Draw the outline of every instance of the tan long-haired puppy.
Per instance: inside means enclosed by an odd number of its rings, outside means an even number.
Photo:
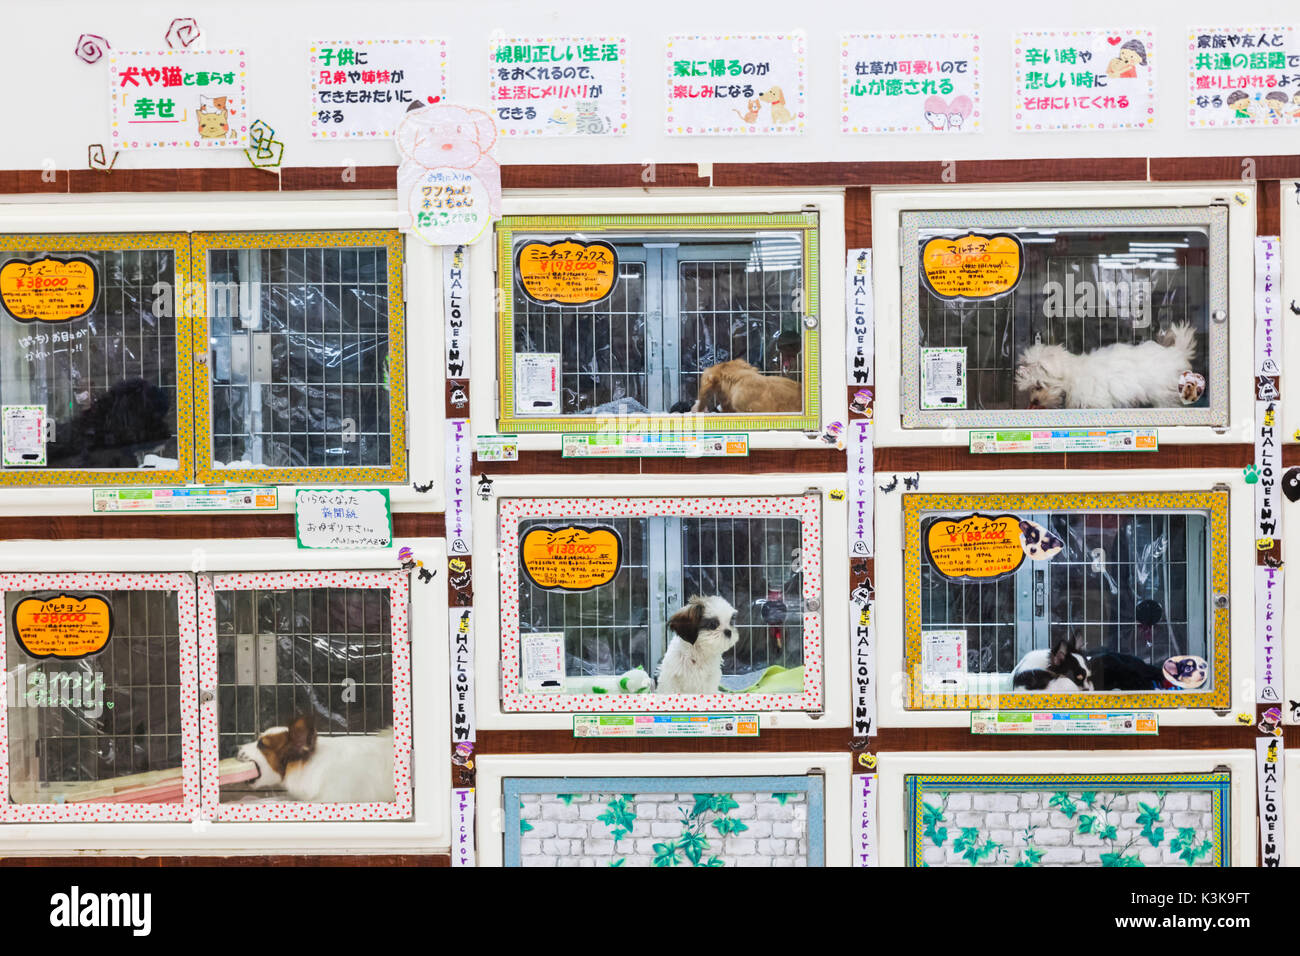
[[[691,411],[697,413],[705,412],[756,413],[796,412],[802,411],[802,396],[800,383],[780,375],[765,375],[744,359],[735,359],[709,367],[701,374],[697,399]]]

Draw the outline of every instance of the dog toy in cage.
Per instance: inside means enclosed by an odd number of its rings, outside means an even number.
[[[77,58],[88,64],[94,64],[102,58],[105,50],[110,48],[108,41],[101,36],[87,33],[81,35],[78,39],[75,51]]]
[[[201,32],[196,21],[192,18],[175,18],[170,24],[165,38],[169,48],[176,49],[178,43],[181,48],[188,48],[201,36]]]
[[[274,129],[259,119],[252,123],[249,130],[252,138],[253,150],[245,149],[245,154],[254,168],[277,168],[283,163],[284,144],[274,139]]]
[[[88,167],[102,172],[111,172],[119,155],[119,151],[114,150],[111,160],[108,159],[106,151],[102,144],[89,144],[88,149]]]

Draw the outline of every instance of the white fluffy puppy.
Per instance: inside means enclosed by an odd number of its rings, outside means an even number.
[[[1177,324],[1163,334],[1164,342],[1150,340],[1137,345],[1117,343],[1083,354],[1070,353],[1064,346],[1052,344],[1034,344],[1023,350],[1016,369],[1015,382],[1017,390],[1029,394],[1029,408],[1086,408],[1177,407],[1183,404],[1179,379],[1190,367],[1196,344],[1196,331],[1188,324]]]
[[[656,690],[660,694],[712,694],[718,692],[722,676],[722,656],[738,641],[738,630],[734,627],[735,608],[720,596],[692,596],[686,606],[674,613],[667,622],[676,635],[670,642],[659,667]]]

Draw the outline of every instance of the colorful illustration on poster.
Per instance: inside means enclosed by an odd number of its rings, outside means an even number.
[[[979,131],[981,124],[980,36],[973,33],[902,33],[894,34],[848,34],[841,36],[841,131],[845,133],[912,133],[929,132],[958,133]]]
[[[799,134],[805,130],[805,37],[799,32],[787,34],[749,35],[680,35],[670,37],[667,46],[667,130],[670,135],[712,135]]]
[[[1013,111],[1016,131],[1084,130],[1155,128],[1155,86],[1154,35],[1148,30],[1115,30],[1093,31],[1026,32],[1015,35],[1013,48],[1014,70]]]
[[[386,39],[319,41],[311,43],[308,49],[311,97],[311,134],[314,139],[379,139],[393,136],[404,113],[412,104],[425,102],[428,96],[438,103],[446,98],[447,41],[433,38],[394,38]]]
[[[490,50],[490,100],[502,135],[597,136],[626,134],[628,127],[627,39],[623,37],[546,37],[538,39],[520,38],[493,38]]]
[[[1286,126],[1300,124],[1300,30],[1293,26],[1278,27],[1220,28],[1193,29],[1188,36],[1188,125],[1193,128]]]

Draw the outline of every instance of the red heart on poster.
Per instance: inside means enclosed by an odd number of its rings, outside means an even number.
[[[1114,37],[1108,37],[1107,40],[1110,45],[1119,45],[1121,41],[1122,37],[1116,36]]]
[[[440,101],[441,97],[439,96],[428,96],[427,99],[429,103],[434,104]]]

